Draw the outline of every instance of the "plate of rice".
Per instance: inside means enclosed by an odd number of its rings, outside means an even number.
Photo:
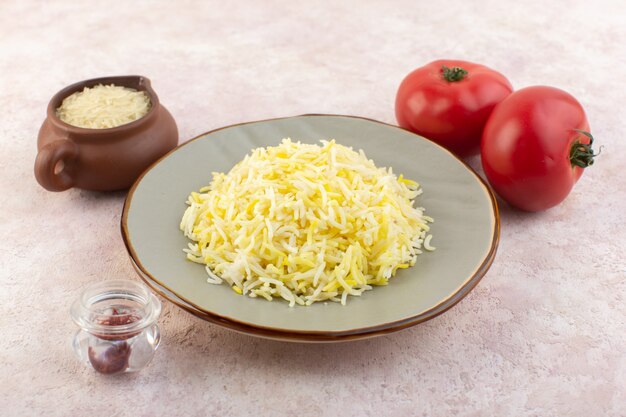
[[[122,215],[122,235],[134,267],[143,280],[161,295],[192,314],[230,329],[261,337],[292,341],[319,342],[354,340],[400,330],[435,317],[459,302],[480,281],[495,257],[499,236],[499,219],[496,201],[489,187],[472,169],[439,145],[397,127],[360,117],[331,115],[307,115],[239,124],[211,131],[182,144],[147,169],[129,191]]]

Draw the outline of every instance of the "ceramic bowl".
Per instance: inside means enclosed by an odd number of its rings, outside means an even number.
[[[397,127],[358,117],[327,115],[307,115],[247,123],[214,130],[189,141],[174,150],[151,166],[132,187],[125,203],[121,225],[123,237],[134,266],[143,280],[167,299],[197,316],[224,327],[252,335],[283,340],[315,342],[351,340],[383,334],[406,328],[441,314],[465,297],[486,272],[494,259],[499,237],[499,217],[494,195],[482,179],[463,162],[435,143]],[[435,251],[420,255],[415,266],[402,270],[384,287],[376,287],[359,297],[350,297],[346,306],[332,302],[289,308],[287,303],[277,299],[273,302],[238,295],[227,286],[207,284],[204,267],[186,260],[183,251],[188,242],[178,227],[186,206],[187,195],[210,183],[213,171],[227,172],[253,148],[277,145],[285,137],[316,144],[320,139],[334,139],[341,144],[362,150],[380,167],[393,167],[394,173],[416,180],[422,185],[423,193],[417,201],[435,221],[431,229]]]

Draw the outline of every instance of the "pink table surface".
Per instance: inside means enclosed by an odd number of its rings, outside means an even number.
[[[626,260],[626,177],[624,173],[626,45],[626,7],[622,1],[474,1],[306,2],[283,1],[231,2],[209,1],[55,2],[5,0],[0,3],[0,187],[0,413],[4,416],[149,416],[153,415],[290,416],[352,415],[357,416],[626,416]],[[502,206],[502,240],[494,265],[474,291],[450,312],[417,327],[371,340],[333,345],[302,345],[268,341],[237,334],[199,320],[165,301],[161,324],[164,340],[151,366],[136,375],[102,378],[76,361],[69,345],[74,328],[67,309],[82,287],[96,279],[136,278],[120,237],[119,224],[124,192],[106,194],[75,190],[59,193],[46,192],[35,182],[32,168],[36,153],[36,136],[50,96],[66,85],[86,78],[119,74],[142,74],[152,79],[154,87],[179,124],[181,142],[210,129],[239,122],[307,113],[355,114],[394,124],[393,100],[398,83],[409,70],[443,56],[486,63],[507,75],[516,88],[536,84],[554,85],[573,93],[583,104],[603,153],[563,204],[546,212],[526,215]],[[481,172],[478,159],[469,162]]]

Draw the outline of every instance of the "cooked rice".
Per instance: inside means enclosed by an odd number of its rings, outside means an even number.
[[[391,168],[378,168],[362,151],[356,152],[333,141],[321,141],[322,145],[301,144],[285,138],[279,146],[255,149],[227,173],[214,173],[210,185],[190,194],[180,226],[185,235],[193,241],[185,251],[189,260],[206,265],[209,283],[220,284],[224,281],[238,294],[264,298],[270,301],[275,297],[285,298],[291,306],[330,300],[346,304],[348,295],[359,296],[373,286],[386,285],[397,270],[413,266],[422,248],[431,250],[428,224],[434,220],[423,214],[425,209],[413,207],[413,201],[422,191],[416,182],[394,175]]]

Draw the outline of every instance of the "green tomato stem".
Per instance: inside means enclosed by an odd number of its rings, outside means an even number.
[[[588,144],[581,143],[578,139],[572,145],[570,151],[570,155],[569,159],[572,167],[577,166],[582,168],[586,168],[594,164],[594,158],[599,154],[594,154],[592,147],[594,140],[593,136],[588,132],[577,129],[573,129],[581,134],[587,136],[590,140]]]
[[[450,68],[444,65],[441,67],[443,79],[449,82],[457,82],[461,81],[467,77],[468,71],[458,66]]]

